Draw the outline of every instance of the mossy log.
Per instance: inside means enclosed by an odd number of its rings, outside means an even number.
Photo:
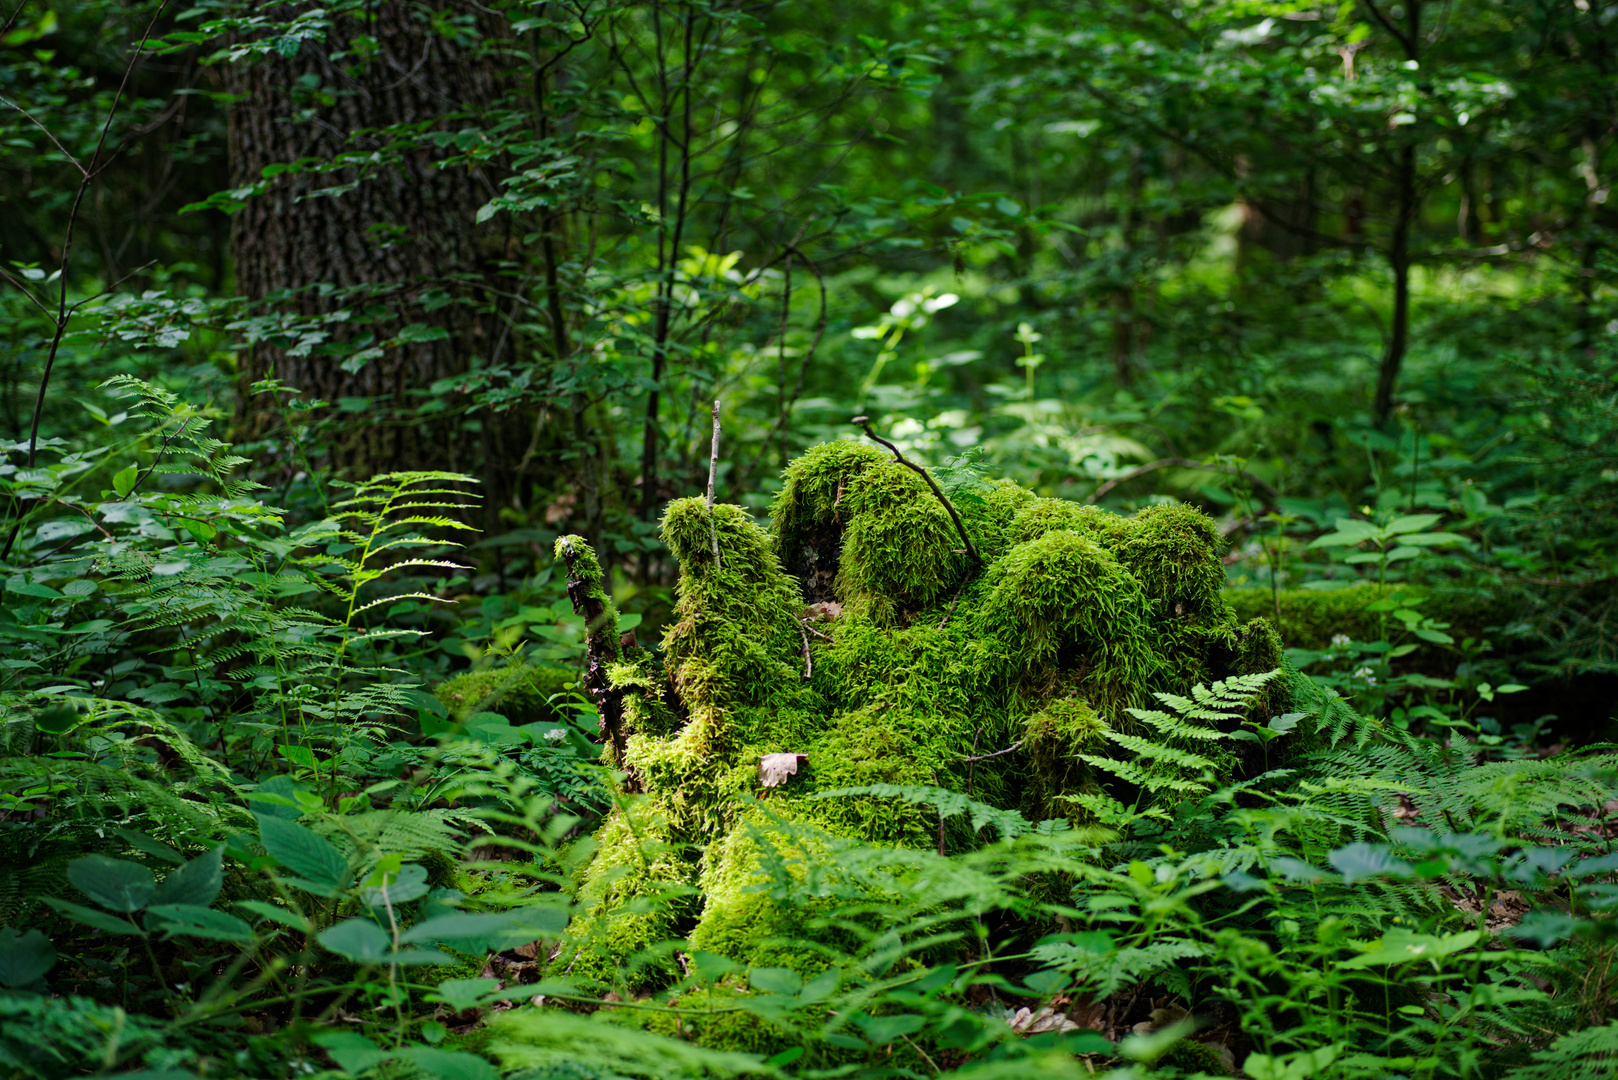
[[[674,937],[742,964],[787,965],[809,975],[825,964],[800,912],[790,915],[746,887],[758,874],[758,845],[770,838],[771,814],[845,837],[919,848],[977,843],[964,825],[946,835],[929,807],[870,797],[813,798],[818,793],[879,783],[943,787],[1038,818],[1083,815],[1067,797],[1103,785],[1080,755],[1106,754],[1106,731],[1137,730],[1128,710],[1153,704],[1153,692],[1186,692],[1192,684],[1281,667],[1281,640],[1262,617],[1240,624],[1223,597],[1222,540],[1209,517],[1187,505],[1154,506],[1129,517],[1036,495],[1005,480],[956,494],[956,505],[984,565],[972,566],[949,512],[921,478],[872,446],[838,441],[814,448],[789,466],[767,531],[739,507],[683,498],[667,506],[661,535],[680,564],[674,620],[665,630],[662,654],[596,656],[608,692],[621,704],[621,726],[603,754],[645,794],[611,812],[579,870],[581,911],[572,948],[556,961],[557,970],[639,989],[676,976],[672,957],[625,967],[642,948]],[[807,760],[785,783],[765,787],[759,761],[770,754],[802,754]],[[582,538],[563,537],[557,547],[575,569],[595,565]],[[1261,712],[1287,706],[1292,690],[1283,676],[1253,708]],[[610,650],[618,640],[608,625],[590,637]],[[1231,753],[1226,774],[1242,768]]]

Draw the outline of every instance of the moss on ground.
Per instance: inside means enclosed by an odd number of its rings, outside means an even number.
[[[1222,596],[1224,544],[1210,518],[1189,506],[1156,506],[1130,517],[1037,496],[1008,481],[989,481],[955,499],[965,527],[983,558],[974,566],[948,512],[920,477],[878,449],[851,441],[814,447],[788,467],[766,532],[740,507],[683,498],[668,505],[662,535],[680,565],[674,619],[664,632],[662,657],[612,655],[605,671],[628,724],[622,763],[642,792],[612,813],[594,838],[599,848],[582,873],[575,937],[590,946],[557,959],[553,969],[613,982],[616,968],[660,938],[677,937],[743,965],[788,967],[808,976],[825,967],[827,953],[852,946],[817,926],[815,890],[791,886],[816,859],[816,836],[920,848],[977,843],[963,824],[940,828],[934,808],[865,793],[822,797],[842,789],[884,784],[946,788],[1036,818],[1079,812],[1070,796],[1099,790],[1114,782],[1083,759],[1119,751],[1108,732],[1142,731],[1128,710],[1153,704],[1154,692],[1185,693],[1193,683],[1281,667],[1280,638],[1258,614],[1239,618]],[[759,763],[772,754],[802,755],[796,774],[766,788]],[[655,960],[617,982],[647,986],[672,977],[671,960]],[[751,1046],[767,1032],[715,1030],[702,1036],[726,1045]],[[1278,710],[1290,701],[1292,681],[1278,678],[1257,710]],[[579,539],[568,538],[574,571],[596,567]]]
[[[537,722],[559,722],[563,719],[550,703],[552,697],[566,692],[566,684],[579,682],[579,673],[562,668],[533,666],[522,662],[500,667],[468,672],[447,680],[432,691],[454,718],[461,722],[477,712],[493,712],[505,716],[514,727]]]

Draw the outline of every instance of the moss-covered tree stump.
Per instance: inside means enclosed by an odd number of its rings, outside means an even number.
[[[581,911],[572,947],[556,961],[556,971],[646,987],[674,974],[672,957],[628,971],[623,964],[648,946],[674,937],[742,964],[788,966],[808,975],[824,965],[801,920],[746,887],[758,874],[758,837],[767,836],[772,815],[864,841],[920,847],[976,843],[965,826],[947,834],[931,807],[870,794],[818,799],[825,792],[878,784],[948,788],[1031,817],[1085,819],[1079,798],[1108,782],[1084,759],[1123,752],[1106,734],[1140,729],[1128,710],[1155,704],[1152,694],[1280,667],[1280,639],[1262,618],[1240,626],[1223,598],[1222,540],[1210,519],[1190,506],[1154,506],[1129,517],[1036,495],[1010,482],[986,482],[952,495],[983,565],[973,565],[947,510],[922,479],[882,451],[859,442],[835,442],[814,448],[789,467],[766,532],[741,507],[685,498],[667,506],[662,536],[680,564],[675,620],[665,631],[662,656],[618,654],[612,625],[591,626],[603,677],[591,687],[614,733],[605,754],[636,794],[606,818],[579,873]],[[593,598],[596,622],[611,620],[595,560],[578,536],[557,542],[573,569],[575,603]],[[775,755],[799,755],[797,772],[767,787],[760,762]],[[1259,713],[1284,707],[1292,687],[1279,677],[1251,707]],[[1242,762],[1227,750],[1221,768],[1233,774]]]

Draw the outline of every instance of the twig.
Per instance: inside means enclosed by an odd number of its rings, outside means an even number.
[[[966,757],[962,759],[963,762],[970,763],[999,757],[1012,753],[1020,748],[1026,740],[1020,740],[1006,748],[986,754]]]
[[[819,631],[812,626],[808,625],[807,620],[800,619],[800,626],[809,633],[812,633],[826,641],[835,643],[835,639]]]
[[[801,622],[798,624],[803,643],[802,652],[805,664],[805,669],[803,677],[806,681],[811,679],[813,670],[809,638],[805,627]]]
[[[966,583],[964,580],[956,591],[943,618],[938,625],[937,629],[943,629],[946,625],[951,617],[956,606],[965,588]]]
[[[1086,504],[1093,504],[1114,487],[1159,469],[1167,467],[1173,467],[1222,471],[1222,466],[1177,457],[1161,459],[1138,468],[1104,483],[1086,499]],[[1245,478],[1256,488],[1260,489],[1272,501],[1279,498],[1279,493],[1275,488],[1245,470],[1237,470],[1237,474]]]
[[[894,444],[873,433],[868,416],[855,416],[851,422],[860,425],[868,437],[884,446],[893,453],[896,461],[914,471],[923,478],[948,512],[964,544],[966,553],[976,566],[982,567],[982,559],[970,538],[958,512],[926,469],[906,459]]]
[[[713,511],[715,503],[715,488],[720,436],[720,400],[716,399],[713,404],[712,417],[712,435],[710,465],[707,490],[707,508],[709,517],[711,544],[716,568],[721,566],[720,551]]]

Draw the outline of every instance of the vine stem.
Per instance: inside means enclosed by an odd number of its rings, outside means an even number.
[[[983,560],[969,536],[958,511],[926,469],[906,459],[893,443],[875,434],[868,417],[861,415],[853,418],[851,422],[860,426],[866,435],[892,452],[896,461],[920,475],[926,482],[949,514],[963,542],[967,554],[975,566],[982,567]]]

